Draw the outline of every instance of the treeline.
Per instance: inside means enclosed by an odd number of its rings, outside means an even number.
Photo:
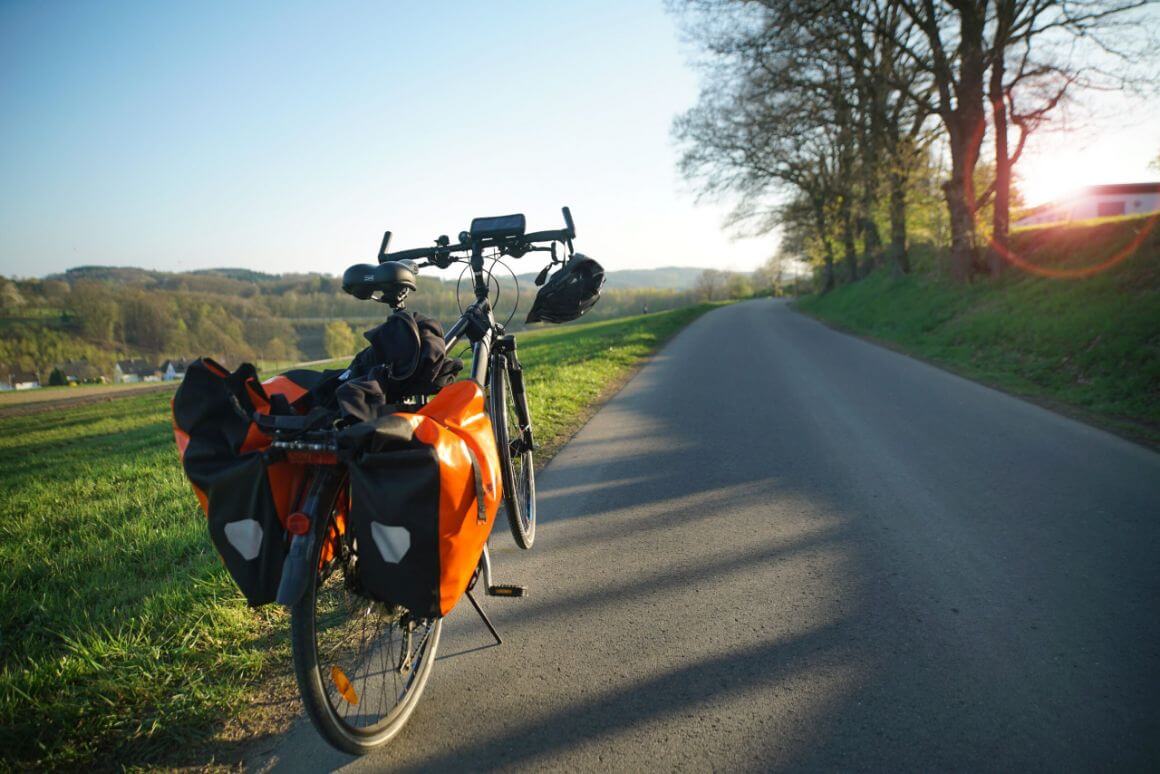
[[[1012,206],[1019,204],[1013,171],[1030,138],[1084,87],[1122,85],[1151,51],[1138,0],[772,0],[687,0],[677,3],[690,38],[698,44],[704,76],[698,103],[675,121],[674,134],[682,145],[681,171],[710,195],[737,196],[734,223],[760,233],[780,227],[785,252],[808,255],[817,265],[821,289],[828,290],[840,279],[856,280],[877,265],[889,264],[902,274],[911,270],[907,247],[917,227],[950,244],[950,274],[960,282],[978,273],[999,274],[1007,259]]]
[[[37,373],[44,379],[63,362],[83,360],[108,377],[116,360],[142,355],[156,360],[209,355],[231,364],[253,360],[288,361],[346,355],[362,345],[361,334],[391,312],[386,306],[358,300],[342,292],[340,278],[319,274],[271,275],[236,269],[173,273],[111,267],[83,267],[42,279],[0,279],[0,365]],[[609,290],[587,319],[599,319],[675,308],[695,302],[693,291]],[[457,297],[456,283],[422,276],[408,306],[449,324],[472,297],[466,280]],[[498,318],[506,320],[516,302],[515,281],[497,270],[498,295],[492,285]],[[529,280],[520,283],[519,310],[510,327],[519,328],[537,289]],[[353,336],[336,333],[335,320],[347,325]]]

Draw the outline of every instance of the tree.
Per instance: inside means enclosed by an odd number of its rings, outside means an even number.
[[[81,280],[74,285],[68,299],[69,309],[78,317],[82,335],[98,343],[114,343],[117,327],[121,321],[120,308],[114,298],[111,288],[105,284]]]
[[[300,355],[298,349],[281,338],[276,337],[269,340],[262,349],[262,354],[266,359],[278,361],[289,361],[299,359]]]
[[[19,289],[14,282],[0,276],[0,313],[7,315],[15,315],[25,304],[25,300]]]
[[[342,321],[333,321],[326,324],[324,331],[324,348],[329,358],[338,358],[353,355],[357,348],[357,339],[350,326]]]
[[[742,299],[754,296],[754,288],[752,280],[747,274],[736,272],[729,272],[726,278],[726,293],[728,298],[735,299]]]
[[[153,352],[163,352],[169,350],[173,341],[175,310],[166,298],[149,292],[137,292],[121,303],[121,312],[125,343]]]
[[[51,372],[48,382],[49,386],[67,386],[68,381],[65,375],[59,367],[54,367]]]
[[[905,57],[906,44],[917,35],[896,0],[809,0],[751,3],[740,0],[688,0],[685,5],[695,19],[689,30],[711,57],[697,105],[674,122],[674,134],[684,143],[681,172],[700,183],[703,195],[732,194],[740,197],[730,222],[753,224],[756,234],[787,225],[786,216],[809,212],[812,235],[823,259],[823,291],[834,287],[834,244],[840,244],[850,282],[860,278],[859,241],[871,267],[878,261],[882,242],[877,221],[879,194],[887,186],[891,192],[891,257],[906,271],[906,198],[928,109],[911,95],[931,81]]]
[[[950,176],[943,187],[951,222],[951,274],[960,281],[967,280],[975,263],[976,212],[992,195],[996,198],[992,225],[993,237],[999,240],[991,254],[992,271],[997,273],[1008,231],[1012,168],[1021,153],[1028,134],[1042,124],[1063,99],[1070,86],[1081,79],[1082,52],[1118,53],[1101,35],[1130,12],[1143,7],[1146,0],[898,0],[907,15],[923,34],[923,46],[906,49],[916,66],[930,74],[935,87],[928,106],[942,121],[951,158]],[[990,106],[995,138],[995,184],[979,195],[973,183],[987,125],[986,105]],[[1008,136],[1009,124],[1014,124],[1020,133],[1013,147]]]
[[[694,284],[694,295],[700,301],[713,301],[724,297],[725,279],[725,273],[719,270],[711,269],[705,269],[697,278]]]

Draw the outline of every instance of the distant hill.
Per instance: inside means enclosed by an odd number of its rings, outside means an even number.
[[[208,269],[194,270],[189,272],[190,274],[204,276],[219,276],[240,281],[253,282],[276,280],[280,279],[282,275],[275,275],[242,268],[212,268]]]
[[[72,268],[61,274],[48,275],[45,279],[54,280],[63,280],[72,283],[80,281],[109,282],[124,285],[153,285],[165,277],[168,273],[131,267],[99,266],[81,266]]]
[[[83,360],[111,379],[115,360],[144,358],[153,363],[208,354],[227,362],[317,360],[332,354],[326,351],[325,328],[334,321],[346,321],[362,332],[390,312],[383,306],[342,293],[340,278],[329,274],[269,274],[242,268],[216,268],[177,273],[128,267],[80,266],[41,280],[0,279],[0,365],[36,373],[44,380],[65,363]],[[692,288],[702,269],[668,266],[660,269],[611,271],[601,300],[585,319],[605,319],[681,307],[695,301]],[[412,307],[445,323],[456,319],[472,294],[469,282],[461,287],[431,272],[419,277]],[[495,297],[497,315],[514,330],[520,329],[535,294],[534,273],[522,275],[518,294],[511,292],[510,279],[499,273],[503,293]],[[542,262],[524,262],[525,268],[540,268]]]
[[[606,275],[606,289],[630,290],[649,289],[683,291],[692,289],[698,277],[705,269],[693,267],[663,267],[654,269],[636,269],[609,271]],[[537,275],[527,274],[519,277],[521,283],[532,283]]]
[[[647,288],[671,290],[687,290],[692,289],[698,277],[706,269],[686,267],[662,267],[657,269],[612,271],[607,274],[606,286],[611,289],[640,289]]]
[[[275,275],[242,268],[217,268],[196,270],[185,272],[168,272],[127,267],[95,266],[82,266],[70,269],[61,274],[48,275],[47,279],[60,279],[71,283],[84,280],[135,286],[174,286],[183,277],[215,277],[246,283],[277,283],[292,279],[298,280],[327,276],[320,273]],[[691,267],[663,267],[654,269],[633,269],[607,272],[606,288],[629,290],[650,289],[684,291],[692,289],[703,268]],[[519,281],[531,285],[534,281],[536,273],[520,274]]]

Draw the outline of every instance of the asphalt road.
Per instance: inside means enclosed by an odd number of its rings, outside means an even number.
[[[501,525],[492,539],[499,576],[532,586],[527,600],[484,600],[506,641],[496,648],[466,602],[450,615],[432,680],[407,729],[382,753],[358,760],[330,751],[304,720],[261,759],[278,771],[543,769],[682,770],[859,769],[884,770],[1157,769],[1160,758],[1160,454],[820,325],[775,301],[761,300],[718,309],[687,328],[581,431],[540,476],[541,529],[533,552],[519,553]]]

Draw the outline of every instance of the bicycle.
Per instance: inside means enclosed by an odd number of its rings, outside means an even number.
[[[335,429],[319,425],[317,417],[266,416],[255,418],[260,429],[272,438],[268,456],[307,465],[309,473],[287,528],[293,537],[276,599],[291,608],[291,641],[295,674],[307,714],[321,735],[334,747],[351,754],[365,754],[389,742],[406,724],[432,672],[442,626],[442,618],[421,618],[400,607],[377,602],[359,593],[355,553],[345,539],[344,517],[349,501],[347,474],[338,457]],[[532,424],[515,339],[495,318],[489,299],[489,279],[484,260],[505,255],[517,258],[534,251],[551,251],[553,265],[558,263],[556,244],[565,244],[571,254],[575,228],[568,207],[564,208],[565,229],[525,233],[523,215],[475,219],[454,245],[443,235],[430,247],[388,253],[391,232],[385,232],[378,258],[384,279],[375,298],[399,309],[409,290],[395,281],[404,269],[414,274],[428,265],[445,269],[464,260],[471,271],[475,300],[445,335],[448,350],[466,337],[473,350],[471,377],[487,387],[488,405],[500,460],[506,513],[514,540],[523,550],[533,547],[536,519]],[[486,545],[466,595],[498,642],[502,640],[470,592],[481,578],[488,596],[524,596],[524,587],[494,584]]]

